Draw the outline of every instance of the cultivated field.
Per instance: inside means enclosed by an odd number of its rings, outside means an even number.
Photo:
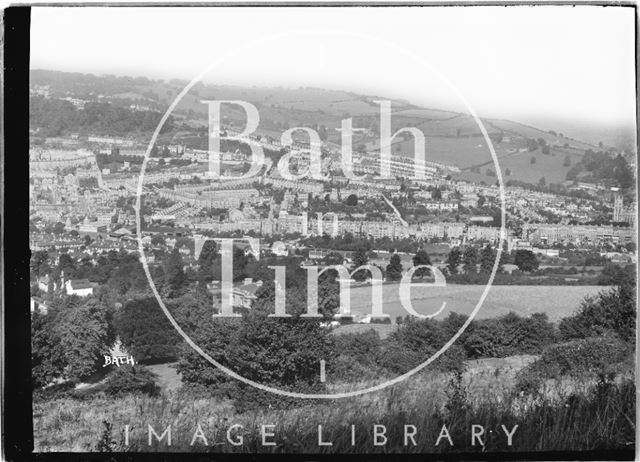
[[[575,313],[585,296],[593,296],[608,287],[600,286],[492,286],[476,318],[480,319],[500,316],[512,311],[522,316],[540,312],[546,313],[552,322]],[[468,314],[475,308],[485,287],[480,285],[447,285],[447,287],[420,287],[414,283],[411,292],[411,299],[415,310],[421,314],[430,314],[436,312],[445,301],[447,305],[445,309],[436,318],[441,320],[452,311],[462,314]],[[398,316],[404,316],[408,314],[401,304],[397,284],[385,284],[383,288],[383,302],[384,312],[390,315],[393,320]],[[351,289],[351,311],[366,314],[371,311],[371,289],[368,285]]]

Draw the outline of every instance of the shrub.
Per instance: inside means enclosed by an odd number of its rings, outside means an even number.
[[[225,320],[207,318],[192,334],[193,340],[217,361],[235,371],[242,376],[259,383],[286,390],[300,392],[313,389],[316,393],[324,389],[324,384],[319,382],[320,360],[332,357],[334,350],[332,337],[329,330],[321,326],[317,320],[296,317],[288,318],[270,318],[266,309],[255,308],[239,319]],[[264,404],[279,405],[290,405],[289,401],[277,399],[274,395],[251,389],[232,380],[189,348],[185,348],[178,369],[185,382],[214,387],[218,393],[222,390],[240,406],[247,409]]]
[[[385,347],[381,365],[393,373],[404,373],[422,363],[442,348],[450,338],[449,325],[432,319],[416,320],[411,318],[403,323],[389,338]],[[432,367],[441,370],[462,370],[464,366],[465,355],[463,350],[459,345],[455,344],[449,348],[434,362]]]
[[[587,338],[553,345],[545,349],[541,357],[517,373],[517,389],[528,391],[535,391],[546,379],[558,379],[564,376],[568,376],[582,379],[587,375],[607,374],[624,370],[628,366],[633,368],[633,347],[615,336]]]
[[[633,341],[635,337],[636,312],[635,301],[635,286],[631,284],[624,284],[616,288],[601,292],[595,297],[586,297],[578,312],[573,316],[563,319],[559,325],[559,331],[562,338],[566,340],[585,338],[612,332],[616,334],[626,341]]]
[[[105,393],[118,396],[128,393],[141,393],[153,396],[158,394],[159,388],[156,384],[157,377],[145,367],[137,366],[123,365],[114,369],[107,378],[104,387]]]
[[[75,384],[71,382],[62,382],[64,383],[55,384],[42,388],[34,390],[33,397],[34,401],[49,401],[57,399],[70,397],[74,395]]]
[[[545,313],[536,313],[526,318],[511,312],[499,318],[474,321],[463,340],[463,344],[469,358],[494,357],[503,357],[520,354],[539,354],[546,346],[551,344],[555,341],[557,336],[553,325]]]
[[[382,342],[378,334],[373,328],[364,332],[340,334],[335,336],[335,346],[336,350],[342,356],[346,356],[363,365],[373,365],[379,362],[382,351]]]
[[[412,369],[427,359],[431,355],[425,356],[420,353],[406,348],[395,343],[389,343],[382,353],[380,365],[385,369],[394,374],[402,374]]]
[[[628,265],[624,267],[614,264],[606,264],[598,278],[598,285],[609,285],[632,284],[634,283],[636,277],[635,272],[635,265]]]

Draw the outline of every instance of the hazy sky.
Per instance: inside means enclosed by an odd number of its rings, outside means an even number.
[[[522,120],[571,118],[605,124],[634,121],[635,112],[634,12],[633,8],[540,6],[536,7],[365,8],[32,8],[31,68],[190,80],[210,63],[228,54],[232,55],[205,77],[206,82],[266,86],[319,86],[406,99],[417,104],[458,110],[463,108],[454,94],[422,61],[446,76],[481,116],[512,118]]]

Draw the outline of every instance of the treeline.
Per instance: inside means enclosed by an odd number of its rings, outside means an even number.
[[[210,292],[208,284],[220,279],[220,257],[215,242],[207,241],[200,254],[197,267],[185,269],[179,250],[159,254],[151,273],[156,286],[170,313],[185,332],[216,361],[252,380],[276,387],[299,392],[322,392],[326,385],[318,380],[318,363],[324,358],[337,358],[328,367],[328,374],[336,381],[358,378],[393,376],[415,367],[442,347],[465,322],[466,317],[453,313],[443,320],[419,320],[409,317],[396,319],[400,328],[385,340],[374,333],[334,335],[316,319],[301,317],[308,309],[308,290],[306,272],[301,270],[299,257],[266,257],[258,261],[238,247],[234,248],[233,280],[240,281],[247,276],[263,283],[256,290],[251,310],[236,308],[237,318],[213,318],[220,307],[220,295]],[[41,387],[57,379],[83,381],[102,370],[101,361],[117,337],[138,362],[149,363],[179,360],[179,368],[185,383],[211,390],[237,400],[238,406],[262,405],[272,397],[230,379],[183,343],[151,293],[142,266],[135,255],[113,252],[100,256],[95,265],[88,259],[76,263],[63,253],[55,266],[45,252],[35,252],[30,266],[34,275],[65,273],[65,277],[85,277],[103,284],[95,295],[83,299],[73,296],[54,296],[47,315],[34,314],[32,324],[32,353],[34,386]],[[579,313],[555,326],[541,313],[524,319],[512,313],[496,319],[474,320],[455,345],[434,363],[435,370],[460,371],[467,359],[541,353],[556,342],[596,335],[614,334],[628,343],[635,325],[635,303],[632,278],[626,278],[617,289],[585,301]],[[482,251],[453,249],[448,262],[457,274],[487,274],[495,261],[496,251],[487,245]],[[337,271],[331,270],[320,276],[318,286],[318,312],[326,322],[332,320],[340,305]],[[290,318],[273,318],[277,296],[272,265],[285,265],[285,309]],[[391,280],[402,275],[398,256],[394,255],[385,270]],[[367,250],[359,249],[353,255],[352,270],[368,262]],[[118,390],[127,389],[127,373],[117,372],[120,376],[109,380]],[[516,253],[514,261],[534,271],[529,253]],[[425,250],[418,250],[413,259],[414,266],[431,264]],[[331,254],[325,258],[325,264],[340,264],[341,255]],[[352,276],[357,280],[368,278],[367,271],[359,271]],[[140,391],[149,387],[148,381],[140,380]],[[284,400],[280,404],[289,406],[291,402]],[[418,277],[430,277],[427,271]]]
[[[616,186],[625,189],[633,187],[635,183],[634,174],[632,169],[624,157],[619,154],[615,156],[608,152],[596,151],[589,149],[585,151],[582,160],[571,168],[567,174],[567,180],[575,180],[580,176],[580,181],[597,182],[603,182],[611,186]],[[586,172],[586,175],[579,175]]]
[[[342,251],[355,251],[359,249],[364,249],[368,251],[376,250],[393,251],[408,253],[414,253],[418,251],[424,243],[415,239],[405,238],[394,240],[388,237],[376,238],[362,238],[355,236],[351,233],[345,233],[344,235],[332,237],[326,234],[322,236],[311,236],[302,240],[301,243],[308,247],[315,248],[329,248]]]
[[[302,392],[317,392],[323,389],[323,384],[319,383],[317,365],[322,358],[336,358],[328,364],[328,375],[334,383],[394,377],[419,365],[436,352],[458,331],[468,318],[453,312],[444,320],[405,318],[400,321],[399,328],[386,339],[381,339],[376,331],[331,335],[330,331],[301,318],[278,320],[266,317],[270,311],[264,304],[260,309],[245,314],[239,319],[220,321],[207,318],[196,326],[192,338],[219,362],[249,378],[271,386]],[[549,355],[568,342],[592,345],[600,345],[613,342],[618,345],[632,345],[635,322],[635,299],[633,285],[625,285],[586,300],[575,315],[555,325],[542,312],[525,318],[512,313],[494,319],[474,320],[451,347],[430,366],[430,371],[461,372],[467,360],[518,355]],[[231,379],[211,365],[188,346],[182,352],[179,369],[187,385],[235,400],[238,410],[269,404],[287,406],[294,404],[287,400],[277,400]],[[615,360],[617,365],[628,360],[629,347],[620,354],[611,355],[605,348],[595,347],[571,349],[568,361],[582,364],[581,353],[589,351],[597,355],[595,365],[605,363],[604,358]]]
[[[141,133],[149,133],[156,128],[162,117],[163,113],[152,111],[137,111],[108,103],[92,102],[86,103],[84,108],[77,108],[69,101],[32,96],[30,100],[30,128],[36,130],[40,128],[45,136],[60,136],[74,132],[89,133],[99,135],[122,136]],[[163,126],[161,133],[167,132],[173,129],[173,119],[171,115]]]
[[[163,82],[158,80],[154,81],[144,77],[138,77],[107,75],[100,75],[44,70],[30,70],[30,85],[50,86],[54,94],[65,94],[72,93],[81,97],[87,98],[98,94],[111,95],[132,92],[139,92],[141,87],[150,87],[155,84]]]

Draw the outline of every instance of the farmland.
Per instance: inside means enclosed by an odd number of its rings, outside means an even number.
[[[345,91],[314,88],[250,87],[200,84],[184,96],[173,115],[184,118],[189,126],[204,126],[207,107],[202,102],[203,98],[249,101],[260,110],[259,132],[278,138],[284,129],[295,126],[325,126],[327,142],[339,144],[342,138],[338,129],[342,119],[352,117],[356,128],[373,128],[379,125],[379,105],[376,100],[389,99],[383,96],[368,96]],[[411,126],[419,128],[427,139],[427,160],[458,166],[464,171],[455,178],[476,182],[495,183],[496,177],[486,175],[487,169],[495,171],[491,156],[474,118],[467,114],[433,108],[420,108],[402,100],[392,100],[392,131]],[[580,161],[586,149],[598,149],[593,145],[551,132],[508,120],[482,118],[483,123],[488,133],[502,135],[502,139],[493,143],[505,180],[517,180],[535,184],[543,177],[547,184],[564,182],[570,168]],[[142,100],[156,110],[163,110],[182,89],[186,82],[174,81],[169,82],[88,76],[80,76],[48,71],[32,71],[33,83],[53,84],[55,91],[64,94],[71,88],[83,87],[83,92],[95,91],[104,94],[113,93],[113,100],[132,101]],[[380,139],[377,133],[357,134],[353,138],[353,146],[364,145],[369,152],[378,151]],[[393,139],[393,153],[411,158],[414,156],[414,141],[400,136]],[[224,119],[244,126],[245,115],[241,108],[229,106],[224,109]],[[528,139],[543,139],[551,148],[548,155],[543,154],[541,148],[529,152],[526,148]],[[166,143],[177,142],[168,133]],[[480,173],[468,171],[472,167],[480,167]],[[532,156],[536,158],[535,163],[531,163]]]
[[[602,286],[492,286],[477,316],[477,319],[497,317],[513,311],[522,316],[540,312],[546,313],[552,322],[575,313],[585,296],[592,296],[607,288]],[[441,320],[452,311],[462,314],[468,314],[475,308],[485,287],[478,285],[447,285],[447,287],[420,287],[415,284],[411,291],[411,298],[415,310],[422,315],[436,312],[445,301],[447,306],[436,318]],[[384,312],[390,315],[393,320],[398,316],[404,316],[408,314],[401,305],[397,284],[388,284],[383,286],[383,302]],[[351,291],[351,311],[363,314],[369,313],[371,301],[370,286],[354,288]]]

